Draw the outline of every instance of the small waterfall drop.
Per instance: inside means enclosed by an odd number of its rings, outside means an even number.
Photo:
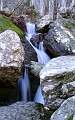
[[[26,39],[30,41],[31,37],[36,33],[35,30],[35,24],[28,22],[27,24],[26,22],[27,31],[27,35],[28,39]]]
[[[30,86],[28,74],[28,70],[26,69],[25,68],[24,77],[22,81],[22,101],[28,102],[26,101],[30,100]]]
[[[44,99],[42,93],[41,87],[40,84],[35,95],[34,101],[37,103],[40,103],[44,105],[45,104]]]
[[[28,68],[26,68],[24,72],[24,76],[20,79],[18,84],[20,89],[21,99],[20,97],[21,101],[25,101],[26,102],[30,100],[30,86],[28,74]]]
[[[42,64],[46,64],[50,59],[48,55],[46,54],[43,46],[43,42],[40,42],[39,45],[39,49],[32,44],[30,40],[33,35],[36,34],[35,29],[35,24],[31,23],[28,23],[26,24],[27,28],[27,36],[26,37],[28,41],[35,51],[37,55],[38,61],[38,62]],[[34,101],[38,103],[44,104],[44,100],[41,89],[41,88],[40,84],[35,95]]]
[[[39,49],[34,46],[30,41],[31,37],[36,34],[35,29],[35,24],[31,23],[28,23],[26,24],[27,28],[27,36],[26,37],[28,41],[35,51],[37,55],[38,61],[38,62],[42,64],[46,64],[50,59],[48,55],[46,54],[43,46],[43,42],[40,42],[39,45]]]

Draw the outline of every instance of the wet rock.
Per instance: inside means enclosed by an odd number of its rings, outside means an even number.
[[[30,64],[31,61],[37,61],[37,56],[35,51],[27,40],[25,38],[24,42],[24,46],[25,54],[25,64]]]
[[[43,34],[41,33],[37,33],[37,34],[32,36],[31,41],[34,46],[39,47],[39,43],[43,41]]]
[[[9,30],[8,30],[4,31],[4,32],[0,34],[0,106],[2,103],[3,102],[7,103],[9,100],[9,103],[13,101],[14,101],[15,98],[17,98],[17,82],[19,78],[22,74],[22,64],[24,60],[24,52],[22,44],[19,37],[16,32]]]
[[[51,120],[74,120],[75,118],[75,96],[69,98],[63,102],[58,110],[54,112],[50,119]]]
[[[45,35],[44,40],[44,47],[45,47],[47,52],[53,57],[58,57],[56,56],[71,54],[72,53],[71,46],[71,41],[73,40],[74,42],[74,39],[71,39],[71,36],[68,35],[67,32],[65,32],[64,29],[66,30],[67,31],[65,28],[63,29],[62,28],[61,24],[57,22],[56,23],[52,23],[50,26],[49,32]]]
[[[72,25],[75,25],[72,23],[70,24],[69,22],[69,27],[70,25],[71,27],[71,31],[68,26],[67,28],[67,26],[62,24],[61,22],[57,22],[57,27],[55,27],[55,31],[58,37],[56,37],[56,41],[59,43],[63,44],[65,48],[66,51],[67,49],[69,53],[75,53],[75,30],[74,32],[75,28],[73,27],[72,26]]]
[[[38,63],[40,62],[31,61],[30,67],[30,71],[33,75],[34,73],[34,76],[39,77],[39,74],[41,70],[44,66],[45,65]]]
[[[65,99],[74,95],[75,93],[75,80],[74,82],[75,78],[75,56],[62,56],[60,57],[55,58],[51,60],[50,60],[46,66],[44,67],[43,68],[40,73],[40,81],[42,89],[43,95],[44,95],[45,103],[46,106],[52,109],[53,107],[53,109],[57,109]]]
[[[39,20],[36,25],[37,25],[37,30],[38,32],[42,32],[43,33],[48,32],[49,28],[49,24],[53,21],[51,20],[49,15],[46,15],[40,19]]]
[[[31,102],[27,103],[23,102],[18,102],[9,106],[1,107],[0,108],[0,119],[3,120],[16,120],[14,119],[19,120],[33,120],[31,119],[36,120],[40,120],[40,114],[37,109],[36,104]]]
[[[26,28],[25,20],[25,16],[21,15],[23,16],[11,16],[11,20],[19,27],[25,32],[27,31]]]

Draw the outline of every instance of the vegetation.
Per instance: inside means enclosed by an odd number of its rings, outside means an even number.
[[[21,38],[23,38],[24,34],[22,30],[18,27],[10,20],[9,21],[8,17],[1,15],[0,16],[0,32],[2,32],[8,29],[15,31],[19,36]]]
[[[64,27],[68,28],[69,29],[75,29],[75,23],[71,22],[67,22],[69,23],[64,23]]]
[[[52,115],[55,110],[56,109],[48,109],[46,108],[41,104],[40,103],[36,105],[38,112],[39,110],[40,115],[40,119],[43,120],[50,120],[51,115]]]
[[[73,115],[69,115],[67,119],[68,120],[73,120]]]

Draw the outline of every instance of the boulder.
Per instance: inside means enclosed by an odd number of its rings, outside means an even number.
[[[25,32],[27,31],[26,28],[25,20],[25,16],[21,15],[22,16],[11,16],[11,20],[20,28]]]
[[[72,40],[74,44],[74,40],[75,41],[73,36],[72,35],[69,30],[67,30],[64,26],[63,28],[63,24],[62,26],[58,21],[56,22],[55,22],[51,24],[50,23],[50,28],[47,34],[45,35],[44,40],[44,47],[46,48],[46,52],[47,50],[49,54],[53,57],[57,57],[61,55],[73,54],[72,53],[72,49],[74,45],[72,44]]]
[[[43,41],[43,34],[41,33],[37,33],[37,34],[32,36],[31,41],[34,46],[39,47],[39,43]]]
[[[70,56],[61,56],[53,59],[48,62],[48,64],[46,64],[43,68],[40,73],[40,82],[42,90],[43,95],[45,100],[45,105],[50,108],[53,109],[57,109],[66,98],[67,100],[67,98],[72,96],[75,95],[75,56],[68,55]]]
[[[74,120],[75,118],[75,96],[69,98],[63,102],[58,110],[54,112],[50,119],[51,120]]]
[[[7,30],[3,32],[0,35],[0,102],[13,101],[14,98],[17,98],[17,82],[20,77],[22,74],[22,66],[24,59],[24,52],[22,44],[19,37],[16,32],[15,32],[11,30]],[[12,91],[12,95],[11,93]]]
[[[39,75],[40,71],[43,67],[43,64],[37,63],[39,62],[32,61],[30,62],[29,71],[30,82],[31,88],[31,99],[34,100],[35,95],[37,91],[38,87],[40,83],[40,80]]]
[[[30,68],[30,72],[33,74],[35,74],[33,75],[39,78],[39,74],[41,70],[44,66],[45,65],[38,63],[40,62],[31,61]]]
[[[31,102],[27,103],[23,102],[18,102],[9,106],[0,107],[0,119],[3,120],[16,120],[14,119],[19,120],[40,120],[40,114],[37,109],[36,104]]]
[[[49,28],[49,24],[53,21],[51,20],[49,15],[45,15],[44,17],[40,18],[36,24],[37,26],[37,30],[38,32],[42,32],[43,33],[48,32]]]
[[[3,15],[0,15],[0,33],[5,31],[6,30],[10,29],[10,30],[14,31],[18,34],[21,39],[24,37],[24,32],[18,27],[7,17]]]
[[[25,39],[24,41],[24,45],[25,57],[25,64],[30,64],[31,61],[37,61],[37,56],[35,51],[28,41]]]

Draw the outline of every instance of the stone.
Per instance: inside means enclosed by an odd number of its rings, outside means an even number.
[[[17,99],[18,92],[17,89],[17,84],[18,80],[22,74],[22,67],[24,59],[24,50],[21,42],[19,37],[16,32],[15,32],[11,30],[7,30],[3,32],[0,35],[0,105],[3,104],[8,104],[14,101],[16,100],[14,99]]]
[[[4,32],[0,34],[0,80],[2,76],[4,77],[8,75],[8,78],[12,78],[13,75],[14,82],[16,80],[18,80],[20,74],[18,74],[22,72],[21,71],[22,64],[24,60],[24,52],[22,44],[19,37],[16,32],[9,30],[8,30],[4,31]],[[3,71],[6,71],[6,73],[8,69],[8,74],[7,74]],[[11,82],[11,79],[10,80]]]
[[[38,63],[40,62],[31,61],[30,68],[30,72],[33,74],[35,74],[33,75],[39,78],[39,74],[41,70],[44,66],[45,65]]]
[[[11,16],[11,20],[20,28],[25,32],[27,32],[26,27],[25,20],[25,16],[23,15],[19,16]]]
[[[45,100],[45,106],[46,106],[52,109],[56,109],[60,106],[63,101],[69,97],[73,96],[75,93],[75,56],[69,55],[67,56],[61,56],[53,59],[48,62],[48,64],[46,64],[43,68],[40,73],[40,82],[42,90],[43,95]]]
[[[36,120],[40,120],[40,114],[37,109],[36,104],[32,102],[27,103],[23,102],[17,102],[13,104],[8,106],[0,107],[0,119],[3,120],[16,120],[14,119],[19,120],[33,120],[31,119]]]
[[[26,39],[26,37],[24,41],[24,46],[25,56],[24,61],[25,59],[25,64],[28,64],[26,65],[30,64],[31,61],[37,61],[37,56],[35,51],[30,44]]]
[[[56,110],[51,117],[50,120],[74,120],[75,118],[75,96],[74,96],[72,97],[71,97],[64,101],[59,108],[59,109]]]
[[[37,24],[36,22],[37,27],[37,31],[43,33],[48,32],[49,28],[49,24],[53,21],[51,20],[49,15],[45,15],[45,16],[38,20]]]
[[[61,21],[57,22],[57,27],[55,27],[55,31],[58,37],[56,37],[56,41],[59,43],[63,44],[63,46],[64,46],[66,50],[68,50],[69,53],[72,54],[70,53],[75,53],[75,31],[74,22],[72,21],[73,22],[62,20],[64,22],[62,25]]]
[[[72,39],[74,41],[74,38],[68,30],[65,28],[57,21],[58,22],[55,22],[51,24],[50,23],[50,28],[47,34],[45,35],[44,40],[44,46],[46,50],[47,52],[48,50],[49,55],[53,56],[51,57],[54,58],[52,57],[57,57],[61,55],[73,54],[72,53],[72,45],[71,47],[72,41],[71,43]],[[68,33],[71,35],[71,36],[68,35]],[[72,36],[72,38],[71,37]]]
[[[43,34],[41,33],[37,33],[35,36],[34,34],[30,40],[34,46],[39,47],[39,43],[43,41]]]

